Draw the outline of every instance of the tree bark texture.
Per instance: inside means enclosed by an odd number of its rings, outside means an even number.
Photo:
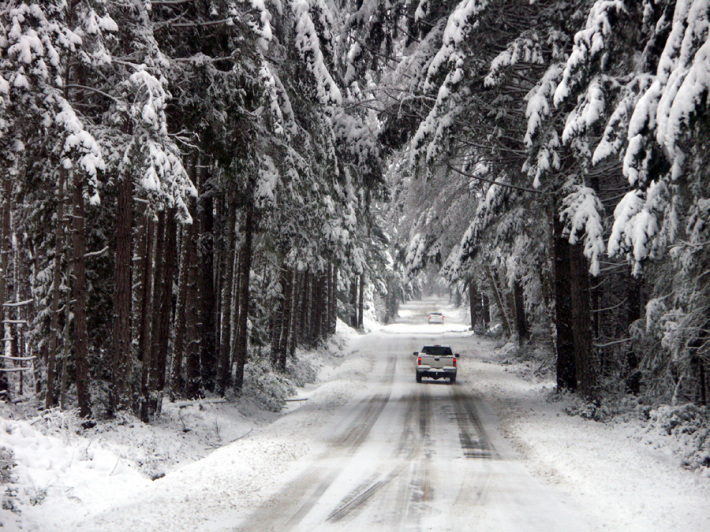
[[[240,283],[238,301],[240,310],[236,341],[236,365],[235,388],[239,393],[242,390],[244,378],[244,368],[247,362],[248,336],[248,318],[250,291],[250,275],[252,255],[253,235],[255,228],[255,224],[253,208],[251,204],[247,204],[245,210],[244,239],[240,255]]]
[[[357,328],[358,324],[358,314],[357,310],[358,294],[358,277],[354,277],[351,281],[350,290],[350,308],[351,312],[350,323],[351,327]]]
[[[0,238],[0,333],[2,333],[3,338],[0,344],[0,355],[7,356],[8,354],[5,322],[7,313],[4,305],[7,301],[7,280],[9,264],[9,256],[11,245],[11,231],[12,185],[9,179],[5,177],[2,190],[3,193],[0,226],[1,233]],[[10,387],[6,372],[0,370],[0,399],[10,401]],[[2,368],[6,367],[5,359],[2,359]]]
[[[482,305],[482,319],[484,330],[488,330],[491,318],[490,317],[490,301],[488,296],[486,292],[483,292],[481,297]]]
[[[156,389],[162,393],[165,388],[166,380],[169,345],[170,331],[172,320],[173,296],[173,286],[177,270],[177,226],[175,209],[170,209],[167,214],[166,227],[166,248],[163,266],[164,270],[159,300],[160,310],[162,317],[158,331],[157,354],[157,364]]]
[[[155,226],[151,215],[145,213],[144,240],[142,248],[143,254],[141,261],[142,272],[140,289],[141,307],[139,338],[138,344],[141,363],[141,390],[140,413],[141,419],[145,422],[149,421],[148,403],[149,399],[149,379],[151,360],[151,334],[153,314],[152,313],[154,240]]]
[[[186,288],[185,331],[185,394],[188,399],[202,398],[200,363],[200,339],[197,327],[199,316],[198,269],[196,242],[196,224],[192,223],[187,227],[186,258],[185,268],[187,269]]]
[[[47,387],[45,405],[47,409],[52,408],[56,403],[55,385],[57,353],[60,339],[59,322],[59,308],[62,268],[61,264],[65,246],[64,219],[64,204],[65,200],[64,193],[67,171],[60,171],[57,193],[57,218],[55,228],[55,250],[50,325],[50,343],[47,355]]]
[[[231,348],[233,341],[232,334],[233,292],[235,249],[236,202],[230,201],[226,209],[225,243],[224,243],[220,270],[221,276],[220,284],[221,288],[221,299],[220,308],[221,312],[220,323],[219,348],[217,371],[217,391],[222,397],[225,393],[231,379]]]
[[[302,307],[300,304],[300,298],[303,291],[304,277],[303,272],[299,272],[294,270],[294,274],[292,300],[292,309],[290,343],[288,352],[289,356],[294,357],[296,348],[301,340],[301,328],[302,318],[301,313]]]
[[[642,314],[642,300],[641,291],[642,281],[634,276],[629,268],[627,279],[627,300],[628,304],[627,319],[627,326],[627,331],[635,321],[641,318]],[[639,395],[641,388],[641,372],[639,366],[639,358],[636,353],[633,342],[630,345],[626,355],[627,367],[626,386],[629,392],[635,395]]]
[[[186,328],[187,281],[188,271],[186,266],[188,261],[187,238],[188,228],[183,225],[179,241],[180,251],[180,260],[178,278],[178,289],[177,300],[175,310],[175,335],[173,345],[173,355],[171,363],[171,368],[170,387],[172,395],[178,395],[184,393],[184,386],[183,363],[185,358],[184,354],[185,350]]]
[[[502,323],[507,334],[511,335],[511,328],[504,302],[501,294],[499,290],[494,276],[490,266],[486,265],[486,271],[498,310],[501,317]]]
[[[516,278],[513,284],[513,291],[515,306],[516,330],[517,330],[519,347],[521,346],[529,339],[529,335],[525,311],[523,286],[519,279]]]
[[[124,176],[119,180],[118,189],[116,239],[114,304],[113,315],[113,335],[112,378],[110,400],[110,408],[114,412],[127,402],[127,381],[131,365],[131,314],[132,292],[132,231],[133,209],[133,182],[129,176]]]
[[[217,375],[219,370],[217,342],[216,310],[218,298],[216,296],[214,284],[214,239],[213,235],[214,227],[213,201],[210,195],[202,193],[197,204],[197,219],[199,235],[198,239],[199,285],[200,307],[200,353],[201,375],[204,388],[210,391],[215,391]],[[204,192],[207,177],[205,168],[199,175],[198,191]]]
[[[76,373],[77,399],[80,417],[91,417],[90,399],[88,386],[89,382],[87,318],[87,291],[85,258],[86,252],[85,215],[83,192],[83,179],[76,171],[73,176],[73,257],[73,269],[74,329],[74,338]]]
[[[364,302],[365,280],[365,275],[363,272],[359,277],[359,293],[358,297],[357,326],[359,330],[363,330],[364,318]]]
[[[333,336],[336,333],[337,321],[337,295],[338,277],[339,275],[337,266],[331,264],[331,280],[330,284],[329,311],[329,320],[328,333]]]
[[[572,309],[572,321],[576,371],[578,392],[588,399],[592,399],[596,397],[598,372],[593,345],[591,323],[589,268],[588,262],[584,254],[584,248],[580,243],[570,247],[571,262],[570,260]]]
[[[563,235],[564,226],[554,214],[554,246],[555,292],[557,363],[557,386],[559,390],[576,390],[577,386],[576,364],[574,351],[575,343],[573,338],[570,263],[571,257],[569,240]]]
[[[469,301],[470,319],[470,324],[471,330],[475,330],[476,325],[478,321],[478,306],[480,305],[478,292],[475,280],[471,277],[468,282]]]

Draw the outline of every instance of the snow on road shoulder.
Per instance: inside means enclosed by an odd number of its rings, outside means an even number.
[[[4,530],[42,531],[89,530],[115,531],[194,530],[226,530],[250,509],[276,490],[293,463],[320,449],[319,432],[337,407],[345,403],[367,386],[365,365],[356,354],[358,334],[339,322],[339,333],[324,350],[300,354],[299,360],[319,373],[316,382],[304,385],[282,413],[276,414],[249,400],[236,402],[215,398],[197,401],[164,402],[161,418],[148,426],[127,415],[84,431],[75,415],[53,411],[22,420],[12,420],[13,410],[0,411],[0,478],[3,482],[3,507],[0,511],[0,527]]]
[[[670,452],[668,439],[647,429],[641,420],[612,421],[605,423],[568,415],[566,411],[575,409],[574,398],[555,395],[553,378],[537,378],[527,363],[514,363],[496,356],[497,349],[493,341],[472,337],[468,345],[472,356],[466,359],[466,385],[484,397],[492,407],[499,420],[499,430],[523,459],[522,463],[530,472],[566,495],[583,507],[592,529],[635,531],[658,531],[681,530],[689,532],[710,530],[710,479],[699,473],[683,470],[681,460]]]

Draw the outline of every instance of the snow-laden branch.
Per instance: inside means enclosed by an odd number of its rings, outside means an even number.
[[[541,191],[520,186],[501,182],[488,179],[472,174],[464,172],[458,169],[452,165],[447,161],[446,165],[449,169],[461,175],[484,182],[494,185],[536,194],[542,194]]]

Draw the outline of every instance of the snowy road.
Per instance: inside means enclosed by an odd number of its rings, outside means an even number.
[[[430,301],[412,303],[402,309],[399,322],[362,338],[359,348],[371,373],[370,381],[357,398],[343,405],[320,430],[325,443],[323,451],[296,467],[285,487],[263,504],[235,529],[242,531],[287,530],[540,530],[584,530],[583,521],[553,494],[525,472],[508,446],[499,436],[489,407],[477,393],[472,373],[466,369],[466,358],[475,356],[468,347],[471,339],[461,324],[427,325],[425,312],[433,310]],[[458,381],[454,386],[443,380],[415,383],[415,359],[411,354],[427,343],[450,344],[461,355]]]
[[[448,305],[431,300],[402,307],[399,322],[362,336],[342,327],[335,344],[320,352],[302,352],[298,361],[318,370],[318,380],[299,389],[299,397],[277,416],[245,404],[244,414],[235,404],[207,402],[183,410],[178,404],[165,404],[164,420],[154,426],[112,423],[85,436],[68,429],[47,436],[29,422],[6,420],[0,426],[0,441],[15,450],[17,485],[36,500],[23,505],[19,514],[0,510],[3,531],[44,532],[157,532],[206,532],[287,530],[412,531],[545,531],[704,532],[710,529],[710,483],[706,477],[684,470],[668,450],[666,436],[655,436],[639,421],[599,423],[566,414],[575,399],[554,394],[554,379],[535,376],[531,365],[508,358],[493,340],[472,336]],[[461,355],[456,385],[431,380],[416,384],[414,351],[429,343],[449,344]],[[154,482],[130,463],[138,458],[156,466],[174,453],[186,458]],[[447,325],[426,325],[426,311],[445,310]],[[198,459],[189,459],[196,446],[216,440],[220,446]]]

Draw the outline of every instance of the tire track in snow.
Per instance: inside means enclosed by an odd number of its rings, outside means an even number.
[[[273,530],[294,529],[301,523],[337,478],[341,472],[337,467],[324,474],[324,467],[308,472],[287,486],[272,499],[273,504],[282,506],[279,516],[268,516],[264,519],[255,518],[242,525],[244,530]],[[387,391],[362,400],[357,408],[358,414],[340,434],[333,439],[331,447],[316,462],[325,463],[332,459],[342,460],[354,455],[370,433],[390,399],[397,363],[396,356],[389,356],[380,384],[387,387]],[[283,525],[282,517],[290,513],[288,505],[284,506],[283,501],[293,501],[292,506],[299,505]],[[303,493],[309,493],[304,499]]]

